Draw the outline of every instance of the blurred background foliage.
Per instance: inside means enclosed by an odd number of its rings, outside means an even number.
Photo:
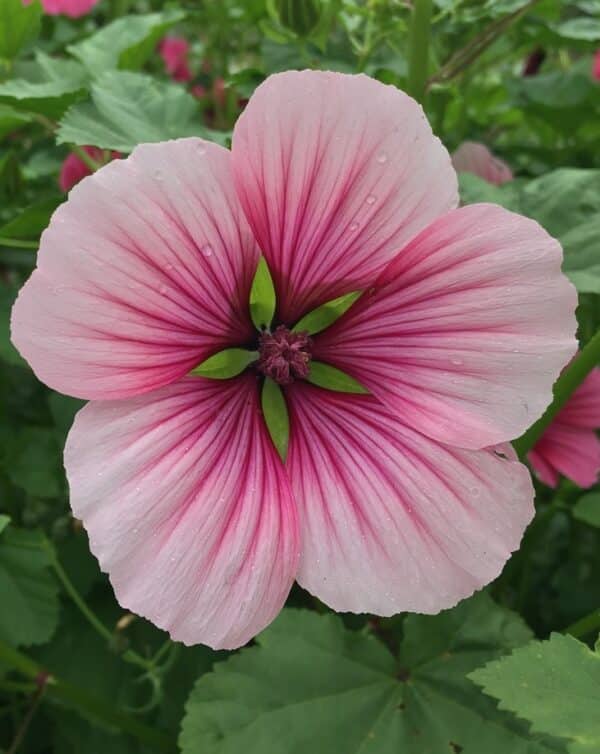
[[[342,751],[503,754],[567,751],[568,731],[530,727],[497,705],[466,677],[473,669],[536,636],[540,639],[575,624],[574,635],[591,643],[600,625],[600,492],[583,492],[566,479],[555,492],[538,484],[538,512],[521,548],[489,591],[440,616],[370,620],[365,616],[336,618],[297,587],[288,604],[312,612],[285,612],[254,648],[244,650],[206,674],[226,654],[171,644],[163,632],[121,610],[89,550],[84,530],[70,515],[61,449],[79,402],[52,392],[39,383],[9,342],[8,316],[17,291],[34,266],[38,240],[54,209],[66,198],[59,177],[65,159],[73,152],[88,170],[141,143],[195,134],[229,145],[234,122],[254,88],[271,72],[304,67],[363,73],[410,91],[408,57],[412,3],[397,0],[209,0],[166,4],[149,0],[102,0],[79,20],[46,14],[37,0],[25,8],[19,0],[0,0],[0,501],[0,750],[8,754],[119,754],[176,749],[185,703],[195,682],[180,741],[184,754],[257,752]],[[579,337],[584,344],[600,326],[600,65],[594,56],[600,47],[600,0],[436,0],[432,5],[431,41],[424,106],[433,128],[451,152],[466,140],[483,142],[511,166],[516,180],[496,187],[468,174],[460,177],[463,202],[494,201],[533,217],[561,240],[567,253],[565,268],[580,292]],[[185,38],[189,46],[170,71],[159,48],[165,36]],[[569,751],[600,752],[597,730],[589,747]],[[575,652],[572,647],[552,644],[552,652]],[[484,682],[502,699],[491,675]],[[536,709],[521,715],[536,723]]]

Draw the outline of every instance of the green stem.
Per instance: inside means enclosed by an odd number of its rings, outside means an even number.
[[[432,10],[432,0],[415,0],[412,13],[409,41],[408,62],[408,76],[407,89],[409,94],[422,104],[425,96],[428,75],[430,30]]]
[[[519,438],[513,442],[513,446],[521,459],[532,449],[543,433],[586,377],[600,362],[600,329],[570,364],[564,370],[554,386],[554,399],[540,419],[536,422]]]
[[[0,245],[15,248],[32,249],[36,251],[39,245],[37,241],[29,241],[25,240],[0,237]]]
[[[73,144],[69,145],[72,152],[78,156],[86,165],[88,167],[94,172],[100,168],[102,165],[95,160],[80,146]]]
[[[171,753],[177,749],[169,736],[142,723],[130,716],[124,714],[119,710],[101,699],[83,689],[61,680],[54,675],[50,675],[47,680],[45,688],[48,696],[71,705],[87,718],[91,717],[109,726],[116,727],[141,741],[158,750]],[[37,681],[46,671],[31,659],[17,650],[0,641],[0,661],[18,671],[26,677]]]
[[[563,633],[569,634],[577,638],[582,638],[600,629],[600,608],[597,608],[589,614],[572,624],[563,631]]]

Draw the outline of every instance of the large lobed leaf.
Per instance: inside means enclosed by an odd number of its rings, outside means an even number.
[[[465,676],[484,662],[525,643],[532,635],[519,617],[493,603],[487,595],[482,593],[437,616],[408,615],[404,623],[404,636],[397,659],[380,640],[369,634],[347,630],[339,617],[287,608],[257,640],[258,646],[245,649],[199,679],[188,701],[180,741],[183,754],[235,754],[243,750],[247,754],[330,754],[334,752],[369,752],[373,754],[440,754],[456,752],[467,754],[544,754],[564,750],[560,742],[527,734],[525,727],[512,716],[501,712]]]
[[[567,635],[552,634],[548,642],[534,641],[516,650],[510,655],[473,672],[470,676],[488,694],[500,700],[500,706],[532,722],[532,730],[570,739],[569,750],[572,754],[597,754],[600,748],[600,655],[591,651],[586,645]]]

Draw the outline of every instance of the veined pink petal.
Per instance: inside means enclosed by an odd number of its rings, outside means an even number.
[[[90,537],[90,546],[104,571],[108,572],[120,604],[169,631],[174,639],[189,644],[201,642],[216,648],[236,648],[249,640],[275,617],[285,600],[296,574],[299,549],[296,513],[284,468],[274,449],[260,413],[256,378],[249,376],[226,382],[189,378],[150,394],[123,401],[92,402],[79,413],[66,443],[65,460],[74,514],[82,519]]]
[[[555,421],[547,430],[535,446],[534,451],[528,456],[532,466],[541,480],[550,486],[555,487],[558,482],[558,474],[564,475],[583,488],[591,487],[597,482],[600,471],[600,440],[594,431],[577,428]],[[548,472],[548,468],[552,471],[552,476]]]
[[[456,178],[447,151],[434,136],[420,106],[403,92],[367,77],[316,71],[293,71],[271,76],[256,90],[235,126],[232,151],[234,176],[242,205],[272,272],[277,288],[279,318],[290,325],[307,311],[343,293],[365,287],[402,246],[432,220],[458,203]]]
[[[45,13],[51,15],[65,15],[73,18],[77,18],[87,14],[100,0],[41,0],[43,8]],[[24,0],[24,4],[28,4],[33,0]]]
[[[471,173],[495,185],[501,185],[513,179],[513,174],[508,164],[493,154],[484,144],[468,141],[462,143],[452,155],[452,161],[456,171]]]
[[[534,512],[530,473],[521,463],[503,458],[491,449],[469,451],[443,446],[410,428],[372,396],[344,395],[297,383],[289,391],[291,429],[288,468],[300,520],[302,551],[297,581],[335,610],[391,615],[404,610],[433,613],[449,607],[495,578],[518,543]]]
[[[395,410],[402,421],[434,439],[464,448],[483,448],[517,437],[540,416],[552,398],[551,386],[576,349],[575,290],[561,272],[562,248],[537,223],[493,205],[480,204],[456,209],[432,224],[406,247],[382,275],[371,295],[367,293],[334,326],[315,337],[314,356],[349,373]]]
[[[560,473],[585,489],[597,483],[600,472],[600,441],[595,433],[600,427],[600,368],[596,368],[590,373],[551,423],[528,456],[529,461],[542,482],[552,487],[557,487]]]
[[[141,393],[176,380],[217,350],[244,342],[252,333],[248,311],[249,290],[258,259],[257,247],[236,198],[231,177],[229,152],[215,145],[194,138],[137,147],[127,160],[116,160],[79,183],[56,213],[42,236],[37,268],[22,290],[12,312],[12,340],[42,381],[59,391],[84,398],[119,398]]]

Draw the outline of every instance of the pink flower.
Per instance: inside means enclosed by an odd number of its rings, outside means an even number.
[[[67,192],[83,178],[92,173],[90,168],[79,156],[74,153],[70,153],[65,159],[62,164],[59,176],[59,186],[63,192]],[[103,150],[92,146],[84,146],[83,149],[96,162],[101,163],[103,159]],[[117,158],[121,155],[117,152],[111,152],[112,159]]]
[[[51,15],[65,15],[73,18],[77,18],[87,14],[100,0],[41,0],[43,8],[45,13]],[[29,4],[32,0],[23,0],[24,4]]]
[[[483,144],[475,142],[466,141],[461,144],[451,157],[455,171],[471,173],[483,179],[492,184],[501,185],[513,179],[512,171],[506,163],[498,158]]]
[[[600,470],[600,440],[596,433],[600,426],[600,367],[591,372],[551,423],[527,457],[540,480],[551,487],[557,487],[560,473],[584,489],[597,483]]]
[[[497,576],[533,515],[533,489],[528,471],[502,443],[522,433],[548,405],[554,380],[575,351],[575,290],[561,273],[561,247],[536,223],[493,205],[458,206],[457,183],[448,153],[431,131],[421,108],[403,92],[363,76],[307,71],[273,75],[257,89],[234,128],[232,152],[196,138],[138,146],[128,159],[111,163],[74,188],[43,234],[37,267],[13,307],[12,338],[41,380],[60,391],[92,401],[76,417],[64,454],[74,514],[85,522],[91,546],[123,606],[149,618],[181,641],[230,648],[243,644],[270,622],[282,606],[294,579],[336,610],[390,615],[405,610],[433,613],[452,605]],[[290,420],[289,450],[284,464],[275,449],[261,413],[260,385],[265,374],[282,384]],[[261,252],[268,263],[278,293],[273,335],[258,335],[249,316],[249,291]],[[237,377],[219,381],[189,375],[190,371],[217,351],[231,347],[256,348],[260,358]],[[306,312],[343,294],[361,290],[365,293],[331,328],[298,339],[289,330]],[[312,385],[303,378],[315,358],[345,371],[369,389],[370,395],[339,393]]]
[[[593,62],[592,73],[593,78],[600,81],[600,49],[595,53]]]
[[[185,82],[192,80],[192,75],[188,64],[189,44],[185,38],[176,36],[166,36],[159,42],[158,49],[160,54],[165,64],[166,69],[173,80]]]

